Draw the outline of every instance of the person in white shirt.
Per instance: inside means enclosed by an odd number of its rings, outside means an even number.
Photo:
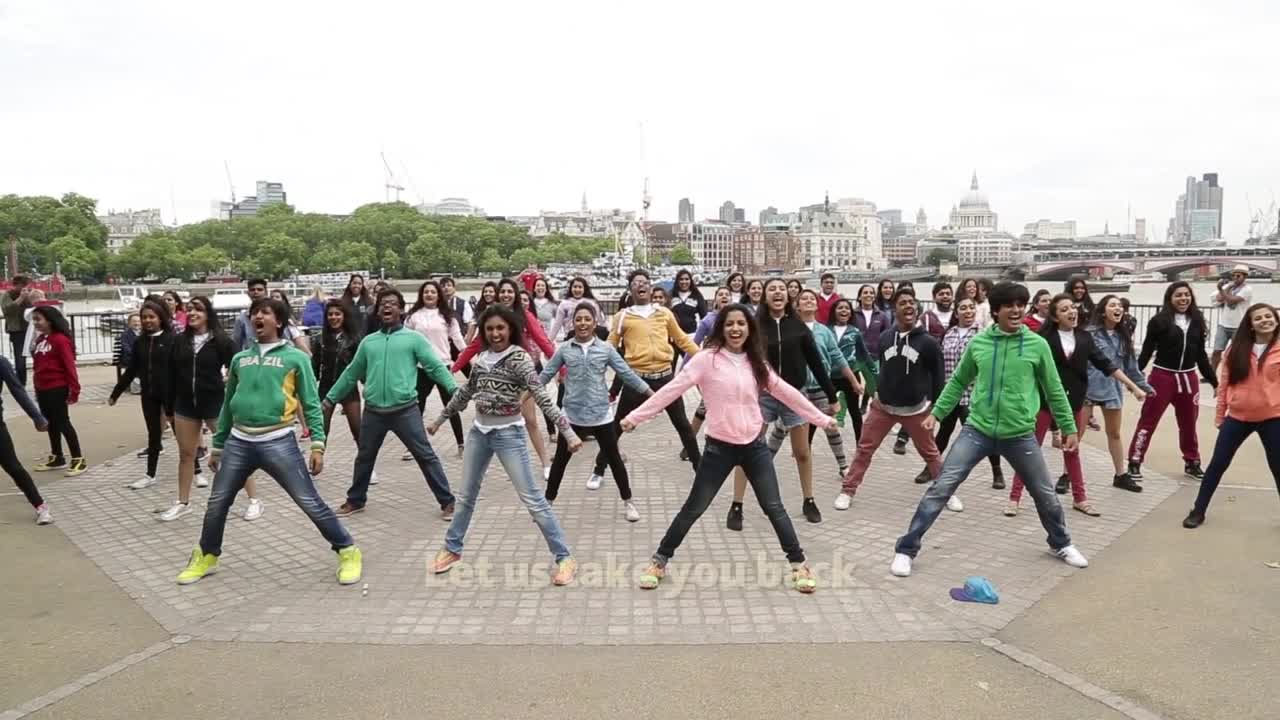
[[[1217,368],[1222,355],[1243,319],[1245,311],[1252,302],[1252,289],[1247,283],[1249,268],[1244,265],[1237,265],[1232,270],[1228,280],[1219,281],[1218,290],[1213,297],[1214,307],[1219,309],[1211,359],[1211,366]]]

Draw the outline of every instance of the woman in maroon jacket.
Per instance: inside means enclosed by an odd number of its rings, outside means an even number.
[[[853,324],[862,334],[870,358],[879,358],[879,346],[881,334],[891,326],[890,316],[886,316],[877,304],[877,290],[870,285],[862,285],[858,290],[853,319]],[[869,405],[872,393],[863,394],[860,411],[865,414]]]
[[[48,433],[51,452],[46,461],[33,467],[37,471],[48,471],[65,468],[67,477],[83,474],[87,468],[76,432],[69,417],[69,407],[78,401],[80,389],[73,342],[67,319],[55,308],[48,305],[34,308],[32,322],[37,336],[33,344],[34,382],[39,409],[48,421]],[[68,464],[62,449],[62,437],[65,436],[72,461]]]

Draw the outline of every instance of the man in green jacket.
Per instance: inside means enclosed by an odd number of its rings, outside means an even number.
[[[354,464],[353,480],[345,501],[336,512],[339,517],[349,516],[364,509],[376,457],[388,432],[394,433],[414,457],[441,509],[443,520],[452,520],[455,501],[442,465],[427,438],[417,403],[417,370],[420,365],[437,385],[452,394],[457,387],[446,365],[438,358],[425,336],[402,326],[404,298],[397,290],[389,289],[377,293],[375,311],[381,329],[366,336],[361,342],[354,357],[323,400],[326,405],[332,406],[350,394],[359,382],[364,383],[364,401],[357,455]]]
[[[338,582],[345,585],[360,581],[362,573],[362,555],[345,528],[319,494],[312,478],[323,470],[325,437],[316,384],[308,356],[279,336],[288,321],[288,312],[281,302],[265,298],[254,301],[249,311],[249,324],[257,342],[233,356],[230,364],[224,399],[208,462],[215,474],[206,511],[199,546],[193,550],[188,566],[177,577],[178,584],[190,584],[217,570],[227,516],[237,494],[251,474],[260,468],[273,477],[307,515],[339,556]],[[312,432],[309,464],[304,461],[293,429],[299,411],[304,415]]]
[[[1034,434],[1042,391],[1064,436],[1063,451],[1077,451],[1076,424],[1047,341],[1021,323],[1030,294],[1024,286],[1004,281],[994,287],[988,297],[994,324],[971,341],[923,427],[929,430],[952,411],[969,385],[973,384],[969,418],[945,460],[941,472],[920,501],[906,534],[898,539],[890,573],[901,578],[910,575],[912,564],[921,547],[922,539],[957,488],[981,460],[992,453],[1000,453],[1024,479],[1046,532],[1051,553],[1073,567],[1087,568],[1087,560],[1071,542],[1050,473]]]

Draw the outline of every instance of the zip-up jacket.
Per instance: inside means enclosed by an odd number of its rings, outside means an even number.
[[[639,374],[652,374],[670,370],[674,354],[673,343],[687,354],[692,355],[697,354],[698,348],[680,327],[673,313],[665,307],[656,307],[647,318],[627,308],[618,312],[611,323],[608,342],[615,347],[623,346],[624,360]]]
[[[862,334],[871,357],[878,357],[879,351],[879,341],[883,332],[892,326],[891,318],[878,309],[874,309],[869,323],[861,307],[856,307],[852,319],[853,324]]]
[[[52,333],[39,336],[35,341],[32,355],[33,361],[33,378],[34,386],[37,391],[54,389],[64,387],[68,388],[68,404],[74,404],[78,399],[80,388],[74,350],[70,339],[61,333]]]
[[[676,318],[681,330],[687,334],[695,332],[702,317],[706,316],[708,311],[705,299],[691,294],[685,299],[680,298],[679,294],[673,290],[671,294],[670,308]]]
[[[318,339],[311,358],[312,369],[320,388],[330,389],[336,382],[354,357],[360,341],[349,337],[346,333],[339,333],[326,340],[323,334]]]
[[[311,450],[323,450],[326,440],[320,403],[307,354],[287,342],[270,349],[265,355],[260,353],[256,342],[252,347],[233,356],[228,375],[223,404],[211,445],[211,454],[216,455],[221,452],[232,429],[251,435],[261,435],[292,426],[300,409],[311,432]]]
[[[843,376],[842,371],[851,367],[840,350],[834,334],[827,326],[819,322],[815,322],[810,330],[823,357],[823,363],[827,377]],[[808,391],[817,391],[822,387],[811,371],[804,389]]]
[[[926,401],[936,402],[942,391],[945,379],[944,363],[941,348],[937,341],[920,326],[915,326],[905,333],[901,333],[895,329],[886,330],[881,336],[879,343],[880,369],[877,396],[883,406],[903,408],[917,407]]]
[[[563,367],[568,371],[563,385],[565,392],[562,405],[564,413],[572,424],[580,426],[600,426],[613,420],[613,410],[609,402],[609,385],[606,381],[606,371],[612,369],[617,377],[642,396],[650,394],[650,387],[625,362],[613,346],[594,336],[585,347],[571,340],[561,343],[540,374],[539,382],[544,385]]]
[[[172,395],[167,403],[169,407],[174,407],[174,399],[180,395],[191,398],[198,407],[198,398],[220,395],[224,392],[223,367],[229,367],[236,352],[234,344],[230,337],[222,333],[212,334],[197,353],[194,349],[193,338],[185,332],[175,337],[170,365],[171,372],[170,387]]]
[[[1119,368],[1102,349],[1095,344],[1090,333],[1079,328],[1073,330],[1075,345],[1071,358],[1066,357],[1057,325],[1048,325],[1039,333],[1048,343],[1061,381],[1073,413],[1078,412],[1084,404],[1087,394],[1089,379],[1089,369],[1091,365],[1104,376],[1111,376]],[[1050,408],[1047,399],[1041,392],[1041,407],[1046,409]]]
[[[1204,380],[1216,388],[1219,381],[1213,371],[1206,349],[1205,330],[1192,321],[1185,332],[1178,326],[1172,315],[1161,311],[1151,318],[1137,362],[1138,370],[1144,370],[1154,354],[1154,367],[1175,372],[1185,372],[1198,368]]]
[[[921,317],[921,324],[928,334],[940,343],[949,328],[949,324],[944,324],[933,308],[924,312]],[[954,305],[951,316],[954,320]]]
[[[803,389],[808,381],[811,372],[830,402],[836,402],[836,393],[828,372],[823,363],[823,357],[813,336],[806,324],[795,315],[786,315],[776,319],[766,312],[759,323],[765,342],[766,356],[769,364],[780,377],[796,389]]]
[[[1040,406],[1040,392],[1043,392],[1058,428],[1067,435],[1077,432],[1075,421],[1047,341],[1022,325],[1016,333],[1006,334],[995,324],[973,337],[931,413],[938,419],[943,419],[954,410],[965,389],[973,384],[967,423],[986,436],[1001,439],[1020,437],[1033,433]]]
[[[842,298],[837,291],[828,297],[819,292],[817,299],[817,306],[816,317],[819,322],[826,324],[829,320],[831,311],[836,302]]]
[[[1111,363],[1122,370],[1136,385],[1150,395],[1154,391],[1138,366],[1132,347],[1127,347],[1118,333],[1109,332],[1103,327],[1091,326],[1086,329],[1092,336],[1094,345],[1107,356]],[[1123,387],[1117,379],[1103,374],[1094,367],[1088,367],[1088,386],[1086,398],[1092,404],[1104,405],[1123,400]]]
[[[336,404],[349,395],[357,381],[363,382],[366,411],[386,413],[397,411],[417,403],[417,370],[420,365],[435,383],[452,394],[457,387],[452,375],[436,354],[424,336],[400,325],[364,337],[353,358],[324,399],[331,404]]]
[[[142,395],[150,399],[168,402],[173,397],[172,388],[172,374],[173,346],[176,338],[171,330],[165,330],[158,333],[143,333],[135,343],[129,364],[125,369],[112,391],[111,398],[116,399],[127,390],[135,377],[140,380]]]
[[[1222,362],[1219,366],[1219,388],[1215,411],[1215,421],[1219,426],[1227,416],[1242,422],[1262,422],[1280,417],[1280,348],[1275,343],[1263,353],[1261,359],[1250,355],[1250,372],[1245,380],[1234,385],[1228,384],[1229,372],[1228,363]]]

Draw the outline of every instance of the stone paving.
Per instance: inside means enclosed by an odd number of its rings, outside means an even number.
[[[48,494],[60,529],[169,632],[199,639],[309,642],[517,644],[627,644],[974,640],[990,637],[1075,571],[1049,555],[1029,495],[1016,519],[1001,516],[1008,492],[991,490],[989,466],[982,462],[960,492],[967,508],[961,513],[944,512],[928,536],[911,578],[894,578],[887,572],[895,538],[903,532],[925,487],[911,481],[922,465],[912,449],[904,458],[883,447],[850,511],[837,512],[829,506],[838,490],[836,467],[820,434],[814,447],[816,484],[824,521],[816,525],[804,521],[795,466],[785,446],[777,462],[782,493],[819,582],[818,593],[805,597],[783,586],[785,559],[767,521],[748,495],[745,531],[733,533],[723,528],[731,491],[726,487],[674,557],[663,588],[648,593],[635,588],[638,574],[688,492],[693,470],[676,458],[681,446],[662,415],[623,440],[642,522],[628,523],[611,482],[594,492],[584,488],[595,446],[589,442],[572,461],[555,508],[582,569],[577,584],[559,589],[549,582],[550,554],[497,462],[491,466],[467,540],[465,563],[439,577],[426,569],[447,529],[414,462],[401,462],[402,445],[389,438],[378,460],[380,484],[372,487],[367,511],[344,520],[364,554],[364,584],[344,587],[335,583],[336,558],[306,518],[267,476],[257,474],[267,513],[255,522],[242,521],[243,494],[230,516],[219,572],[190,587],[173,583],[199,536],[206,489],[193,489],[194,513],[171,523],[159,523],[152,514],[170,504],[177,485],[173,451],[162,457],[160,483],[140,492],[123,487],[142,473],[144,461],[130,453],[52,486]],[[1177,481],[1148,472],[1141,495],[1116,490],[1105,483],[1112,471],[1104,453],[1087,446],[1083,452],[1091,499],[1104,515],[1095,519],[1066,509],[1073,540],[1094,562],[1107,562],[1102,550],[1177,489]],[[340,415],[334,417],[335,436],[317,484],[330,504],[340,504],[350,479],[354,448]],[[970,575],[987,575],[1002,594],[997,607],[955,602],[946,593]],[[447,424],[433,439],[453,484],[461,480],[461,465]],[[1045,445],[1050,469],[1061,473],[1061,454]],[[439,409],[433,398],[427,416]]]

